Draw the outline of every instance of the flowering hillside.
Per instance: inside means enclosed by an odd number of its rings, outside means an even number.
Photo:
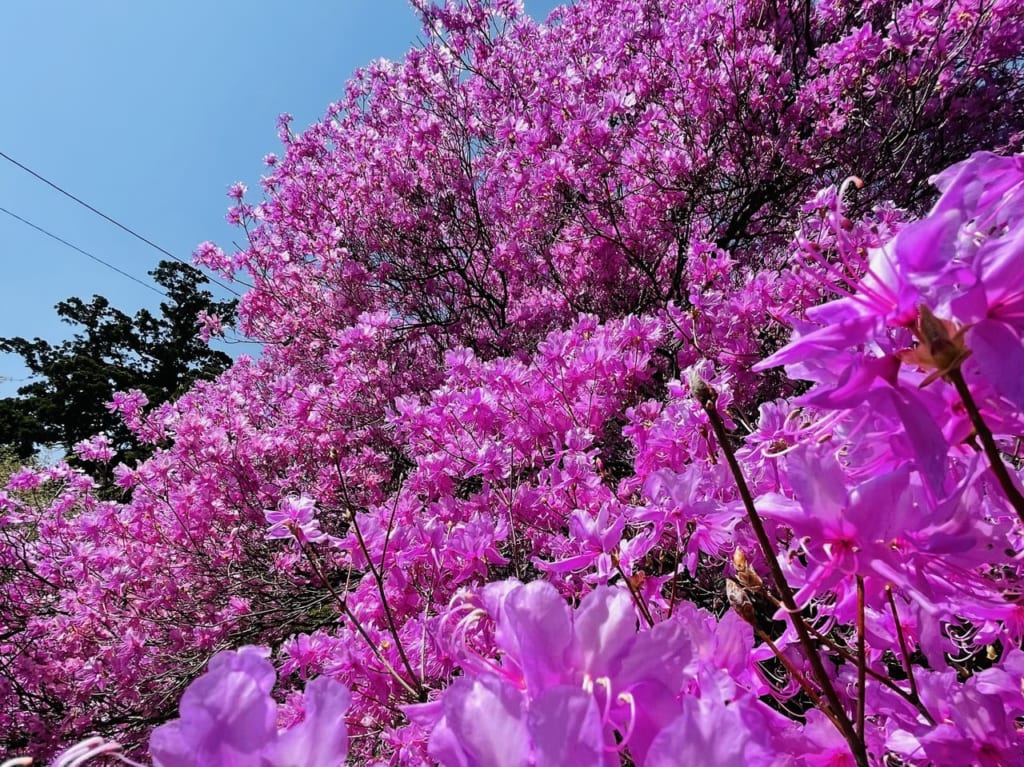
[[[1024,429],[1024,162],[1024,6],[1014,0],[581,0],[536,23],[512,0],[418,1],[425,41],[398,63],[378,61],[358,74],[319,124],[296,136],[282,117],[280,155],[268,155],[262,196],[234,186],[229,218],[246,231],[248,248],[232,254],[205,242],[196,261],[252,285],[238,308],[242,328],[264,351],[156,409],[138,392],[121,392],[111,405],[155,456],[114,470],[125,501],[106,500],[87,475],[63,465],[17,471],[0,497],[0,749],[46,757],[81,740],[58,763],[126,759],[158,765],[390,765],[638,767],[1024,765],[1024,506],[1019,445]],[[100,436],[76,448],[82,460],[107,461],[113,453]]]

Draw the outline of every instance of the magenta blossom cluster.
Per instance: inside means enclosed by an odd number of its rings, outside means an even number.
[[[328,536],[320,530],[318,522],[315,517],[315,500],[305,496],[298,497],[290,496],[282,500],[277,510],[265,510],[265,517],[270,526],[267,532],[267,537],[273,539],[294,539],[298,544],[317,543],[326,540]]]
[[[647,631],[637,632],[637,613],[628,589],[598,586],[572,611],[555,588],[542,581],[526,585],[510,581],[488,585],[479,596],[457,599],[452,607],[453,635],[465,674],[454,681],[437,701],[405,709],[412,721],[430,732],[428,753],[442,765],[572,765],[599,767],[621,763],[621,755],[629,753],[635,764],[662,767],[691,764],[696,756],[703,765],[770,765],[781,748],[775,737],[786,738],[786,720],[762,704],[730,675],[732,671],[749,683],[750,628],[734,617],[718,623],[714,616],[689,609]],[[497,657],[477,651],[481,634],[488,635]]]
[[[223,651],[212,658],[206,672],[189,685],[179,702],[180,717],[155,729],[148,741],[154,767],[199,767],[203,765],[222,767],[337,767],[345,761],[348,745],[344,716],[349,704],[349,694],[343,685],[324,676],[309,682],[301,699],[289,701],[292,707],[298,706],[303,717],[300,723],[282,731],[277,729],[278,705],[271,695],[276,676],[266,648],[247,646],[236,651]],[[105,756],[130,765],[139,764],[123,755],[119,744],[97,737],[76,745],[56,757],[53,767],[74,767],[94,758]]]
[[[278,705],[270,695],[277,675],[264,648],[244,647],[237,652],[222,652],[211,659],[207,672],[188,687],[180,701],[180,718],[156,728],[150,737],[149,746],[155,767],[195,767],[199,765],[287,767],[293,765],[308,767],[336,767],[346,759],[348,744],[344,716],[349,704],[349,693],[341,684],[327,677],[319,677],[307,684],[300,706],[305,715],[301,722],[282,732],[277,729]]]
[[[416,1],[425,41],[399,62],[378,61],[357,74],[320,122],[298,135],[284,117],[258,202],[235,185],[228,219],[246,228],[246,248],[233,254],[204,243],[196,260],[252,285],[240,305],[242,329],[263,351],[155,409],[137,391],[118,394],[110,405],[155,453],[147,461],[112,468],[105,488],[66,464],[20,468],[0,494],[0,749],[44,759],[93,733],[124,744],[123,758],[181,764],[237,760],[278,764],[290,742],[326,744],[300,759],[326,765],[347,758],[364,765],[602,764],[1013,766],[1021,754],[1024,506],[1021,490],[1022,235],[1024,6],[1010,0],[836,0],[797,4],[765,0],[582,0],[537,23],[514,0]],[[100,436],[78,446],[81,460],[106,460]],[[71,759],[109,747],[90,740]]]

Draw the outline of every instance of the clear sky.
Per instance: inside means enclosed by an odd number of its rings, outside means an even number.
[[[198,242],[211,239],[227,249],[239,235],[224,222],[227,186],[240,179],[255,191],[265,153],[279,151],[275,120],[282,111],[294,114],[296,130],[318,120],[329,103],[339,98],[352,71],[378,58],[400,59],[419,37],[419,21],[405,0],[177,0],[170,2],[35,0],[5,3],[0,42],[4,119],[0,120],[0,150],[187,261]],[[127,314],[160,304],[156,294],[0,213],[0,335],[61,340],[71,331],[57,319],[53,306],[65,297],[102,295]],[[143,280],[162,256],[0,158],[0,205]],[[27,372],[15,355],[0,355],[0,396],[11,396]],[[541,19],[560,3],[553,0],[525,0],[526,12]]]

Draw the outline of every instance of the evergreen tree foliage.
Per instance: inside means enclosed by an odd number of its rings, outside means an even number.
[[[166,295],[158,315],[143,308],[132,317],[111,305],[107,298],[97,295],[87,302],[75,296],[59,303],[55,308],[62,320],[77,329],[71,338],[59,343],[16,337],[0,338],[0,351],[19,355],[32,374],[32,381],[19,389],[17,396],[0,400],[0,444],[24,460],[44,447],[54,446],[70,453],[75,444],[101,432],[106,434],[119,460],[136,460],[148,454],[126,427],[122,418],[107,407],[116,392],[138,389],[153,407],[177,396],[198,380],[211,379],[228,367],[232,361],[226,353],[211,348],[199,337],[197,317],[201,311],[230,320],[234,315],[235,301],[218,301],[203,287],[208,281],[199,270],[184,264],[163,260],[150,274]]]

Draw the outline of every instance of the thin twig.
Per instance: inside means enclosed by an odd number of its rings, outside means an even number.
[[[893,680],[868,666],[865,666],[865,673],[870,677],[900,696],[908,703],[915,707],[918,711],[933,727],[937,723],[934,717],[917,696],[915,692],[909,692],[903,689]],[[857,658],[848,650],[817,630],[813,626],[809,626],[812,636],[852,665],[857,665]]]
[[[770,648],[774,655],[782,664],[791,676],[795,679],[817,708],[839,729],[840,725],[828,706],[824,704],[804,674],[792,664],[790,660],[786,658],[768,634],[758,627],[753,626],[756,635]]]
[[[856,731],[863,741],[865,732],[867,658],[866,653],[865,600],[865,589],[863,576],[856,575],[857,599],[857,670],[858,674],[857,685],[858,693],[856,717]]]
[[[706,382],[696,378],[691,382],[691,389],[696,399],[707,414],[720,447],[726,458],[751,524],[770,569],[774,583],[798,636],[800,644],[832,712],[837,726],[850,748],[858,767],[869,767],[865,743],[854,728],[826,671],[790,588],[763,523],[755,506],[753,498],[729,441],[723,420],[716,407],[717,395]]]
[[[650,628],[654,626],[654,620],[645,602],[623,570],[616,552],[612,552],[611,556],[613,564],[624,581],[638,609]]]
[[[676,602],[676,594],[679,575],[678,571],[679,567],[679,547],[678,543],[674,551],[673,568],[673,574],[669,602],[668,618],[671,619],[673,614]]]
[[[1024,525],[1024,497],[1011,478],[992,433],[985,422],[964,378],[960,369],[955,369],[948,372],[946,377],[954,386],[964,405],[976,433],[981,442],[991,468],[997,479],[1004,493],[1020,520]]]
[[[418,699],[422,699],[422,688],[418,690],[412,687],[397,671],[381,652],[378,646],[368,634],[357,617],[353,613],[347,604],[347,600],[340,595],[323,573],[309,548],[299,541],[299,545],[317,576],[334,597],[342,612],[346,616],[377,658],[386,668],[396,681],[410,694]]]
[[[886,595],[891,609],[903,658],[904,669],[910,686],[911,693],[916,699],[918,696],[918,691],[911,662],[910,655],[894,599],[891,585],[887,585],[885,588]]]
[[[356,507],[351,503],[340,465],[336,459],[335,465],[350,518],[352,528],[356,535],[357,540],[373,577],[381,602],[389,632],[393,638],[402,663],[410,678],[415,681],[419,691],[416,695],[422,702],[426,702],[426,694],[421,681],[417,677],[408,658],[402,641],[398,634],[395,621],[384,588],[383,578],[381,573],[374,564],[371,555],[363,537],[358,523]]]

